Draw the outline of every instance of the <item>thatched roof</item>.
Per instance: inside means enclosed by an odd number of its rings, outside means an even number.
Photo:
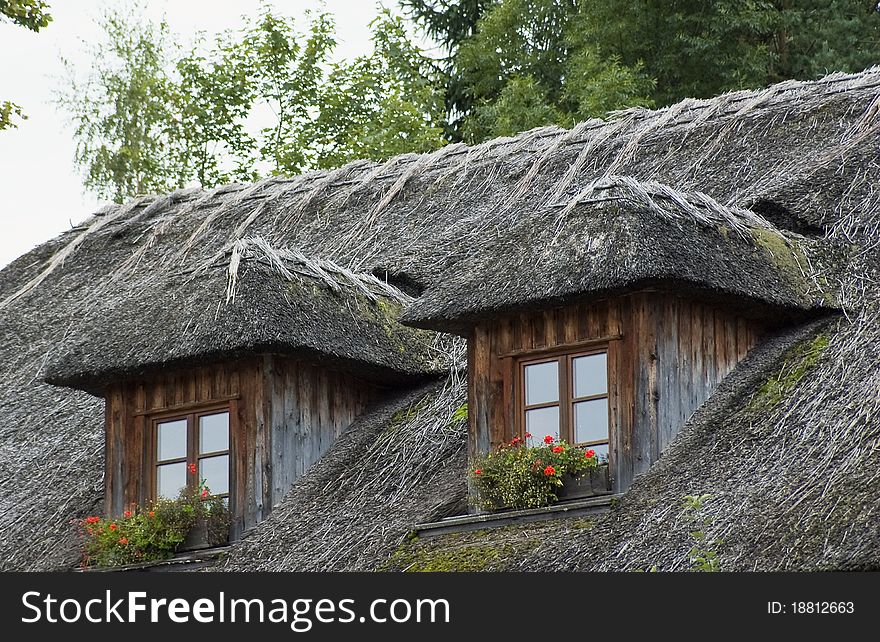
[[[585,187],[570,203],[517,219],[492,242],[480,247],[466,265],[447,270],[405,313],[403,321],[421,327],[467,334],[467,327],[479,319],[521,307],[542,305],[588,295],[597,296],[648,286],[686,289],[697,295],[755,306],[761,315],[772,314],[771,308],[806,311],[835,305],[832,289],[810,277],[811,259],[816,262],[826,243],[779,229],[758,214],[736,207],[724,206],[701,192],[683,193],[659,183],[637,181],[629,177],[605,176]]]
[[[448,356],[434,334],[403,327],[397,321],[403,306],[413,299],[371,275],[356,274],[326,261],[315,262],[289,252],[277,252],[260,240],[247,239],[234,247],[233,270],[220,265],[189,274],[169,274],[135,291],[91,308],[67,337],[64,349],[46,363],[46,381],[99,393],[107,384],[121,377],[141,376],[170,365],[224,360],[256,353],[274,353],[319,360],[324,364],[383,382],[399,382],[418,375],[448,368]]]
[[[714,503],[726,541],[738,542],[734,566],[754,552],[764,568],[775,565],[748,542],[759,532],[745,522],[747,508],[770,533],[792,533],[779,540],[793,567],[876,563],[855,534],[877,497],[876,366],[871,360],[877,325],[878,150],[880,69],[684,102],[662,110],[633,110],[571,129],[544,128],[470,148],[454,144],[428,155],[404,155],[380,164],[359,161],[337,170],[141,199],[111,207],[0,271],[0,512],[6,526],[0,540],[0,568],[54,568],[76,559],[69,521],[98,509],[101,491],[103,403],[83,392],[43,384],[44,377],[91,389],[109,377],[132,375],[163,363],[215,358],[257,348],[330,354],[341,367],[361,367],[365,376],[403,376],[435,369],[434,340],[396,326],[397,300],[423,292],[424,298],[410,305],[410,319],[462,331],[469,317],[657,280],[774,309],[795,311],[840,304],[847,312],[815,374],[792,388],[767,416],[745,420],[745,396],[735,397],[710,429],[692,422],[680,440],[695,438],[693,460],[680,448],[661,459],[683,473],[677,486],[654,469],[633,488],[630,523],[680,533],[676,519],[679,491],[734,493]],[[299,547],[333,568],[374,568],[406,530],[463,480],[463,433],[460,425],[443,438],[447,464],[435,463],[408,503],[365,468],[355,468],[362,484],[375,491],[361,536],[377,543],[372,556],[352,540],[326,539],[294,513],[302,500],[320,504],[316,483],[345,479],[354,466],[333,447],[281,504],[268,529],[259,528],[230,560],[233,567],[308,567]],[[677,559],[684,542],[670,538],[627,543],[626,529],[598,539],[591,556],[616,554],[622,565]],[[384,455],[410,463],[400,473],[419,479],[419,461],[431,456],[428,442],[399,440]],[[760,458],[763,473],[734,492],[727,452]],[[363,455],[371,447],[354,436],[391,431],[380,415],[369,415],[340,443]],[[359,503],[339,494],[314,517],[350,526]],[[824,484],[802,461],[820,450],[831,454]],[[827,542],[797,537],[827,516],[836,521]],[[438,407],[455,408],[463,401],[460,391],[444,393]],[[300,323],[302,308],[320,320],[320,328]],[[370,281],[369,274],[395,285],[406,294]],[[444,409],[423,424],[445,425]],[[460,350],[460,344],[443,338],[444,352]],[[231,272],[238,278],[234,299],[228,296]],[[586,553],[588,544],[578,538],[572,551]],[[745,449],[755,430],[757,449]],[[297,529],[279,527],[285,516]]]

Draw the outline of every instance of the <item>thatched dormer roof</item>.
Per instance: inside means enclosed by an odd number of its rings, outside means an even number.
[[[878,406],[876,348],[880,343],[878,292],[880,69],[684,102],[659,110],[631,110],[565,130],[544,128],[470,147],[454,144],[427,155],[404,155],[382,163],[356,162],[337,170],[142,198],[103,210],[76,228],[22,256],[0,272],[0,512],[6,525],[0,541],[0,569],[43,569],[67,566],[78,558],[69,520],[98,510],[103,464],[103,401],[81,391],[45,384],[44,379],[95,390],[110,376],[136,375],[155,366],[259,349],[315,351],[372,377],[418,377],[437,368],[436,348],[460,357],[461,342],[411,332],[396,321],[402,307],[411,323],[459,331],[481,315],[658,281],[762,309],[797,314],[837,306],[846,314],[826,331],[829,348],[810,376],[785,389],[777,403],[756,415],[748,411],[766,373],[784,372],[787,357],[766,347],[762,368],[736,378],[742,385],[681,431],[681,443],[636,485],[601,537],[582,532],[561,559],[607,559],[590,567],[635,568],[649,560],[679,560],[690,544],[673,508],[683,492],[718,492],[714,507],[718,536],[733,544],[728,568],[811,568],[880,566],[880,544],[862,527],[876,517]],[[463,488],[465,432],[451,417],[464,400],[454,358],[449,384],[431,392],[396,392],[352,428],[377,437],[382,448],[405,448],[407,456],[392,478],[369,463],[379,456],[376,441],[349,435],[295,486],[263,528],[232,551],[229,568],[307,568],[309,560],[322,560],[325,568],[381,568],[411,525],[426,520]],[[368,507],[357,490],[342,482],[356,470],[361,487],[377,489]],[[347,524],[350,537],[322,539],[327,523]],[[547,567],[525,554],[505,561],[510,568]],[[758,476],[731,464],[732,457],[762,461]],[[393,419],[412,402],[419,410],[410,422]],[[648,534],[624,550],[630,528]]]

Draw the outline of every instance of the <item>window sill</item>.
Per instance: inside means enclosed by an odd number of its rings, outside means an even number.
[[[558,502],[546,507],[481,514],[465,515],[444,518],[440,521],[416,525],[414,529],[417,536],[427,538],[453,533],[479,530],[532,522],[553,520],[597,514],[607,512],[618,495],[608,495]]]
[[[75,567],[72,571],[87,573],[120,572],[181,572],[199,570],[212,565],[222,558],[230,547],[225,544],[224,546],[181,552],[169,559],[112,567],[91,567],[87,568]]]

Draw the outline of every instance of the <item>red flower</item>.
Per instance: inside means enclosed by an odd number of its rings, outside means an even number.
[[[530,432],[526,432],[524,435],[525,438],[528,439],[532,437],[532,434]]]
[[[124,510],[124,517],[127,518],[131,518],[132,514],[131,511],[126,510],[125,512]]]
[[[127,545],[128,543],[128,539],[124,537],[123,537],[118,540],[119,545],[120,544],[123,545]]]
[[[482,470],[478,468],[476,470],[475,468],[474,474],[478,476],[482,474]]]
[[[549,445],[550,444],[554,442],[554,437],[550,436],[552,435],[548,435],[544,437],[544,443]]]
[[[189,464],[188,464],[187,468],[191,474],[195,474],[197,469],[195,464],[193,463]]]
[[[111,523],[109,526],[109,528],[112,532],[113,531],[117,530],[118,527],[117,526],[115,523]]]
[[[85,523],[88,524],[94,524],[100,521],[100,518],[95,516],[90,516],[85,519]]]
[[[565,450],[564,449],[562,446],[558,445],[554,447],[553,446],[552,452],[555,453],[561,453]]]
[[[522,440],[521,438],[517,436],[516,438],[515,436],[511,442],[510,441],[511,445],[518,445]]]
[[[149,511],[148,515],[149,515],[150,519],[151,518],[155,517],[155,511]]]
[[[585,458],[589,459],[595,457],[596,453],[593,449],[590,449],[585,452]]]
[[[544,470],[544,475],[547,476],[553,476],[556,472],[555,468],[552,466],[548,465]]]
[[[209,492],[207,487],[204,487],[201,493],[201,497],[206,499],[209,493]]]

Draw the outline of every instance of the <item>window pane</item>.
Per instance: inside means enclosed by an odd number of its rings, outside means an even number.
[[[607,394],[607,376],[606,353],[578,357],[573,360],[574,396],[578,398],[588,396],[603,394]]]
[[[549,435],[557,439],[559,438],[559,406],[549,407],[526,411],[526,431],[531,433],[532,437],[528,440],[530,444],[542,444],[545,436]]]
[[[181,419],[157,424],[158,442],[157,453],[159,461],[186,457],[187,419]]]
[[[608,439],[608,405],[607,398],[575,403],[575,443]]]
[[[157,466],[157,496],[172,499],[177,497],[181,488],[186,486],[186,462],[180,462],[171,464]]]
[[[200,425],[199,430],[199,452],[204,453],[222,451],[228,450],[229,426],[229,415],[227,411],[221,413],[203,416],[199,418]]]
[[[559,401],[558,362],[549,362],[525,366],[526,400],[526,405],[532,405]]]
[[[205,458],[200,460],[200,479],[204,479],[209,491],[213,494],[223,494],[229,492],[229,463],[227,455]]]

